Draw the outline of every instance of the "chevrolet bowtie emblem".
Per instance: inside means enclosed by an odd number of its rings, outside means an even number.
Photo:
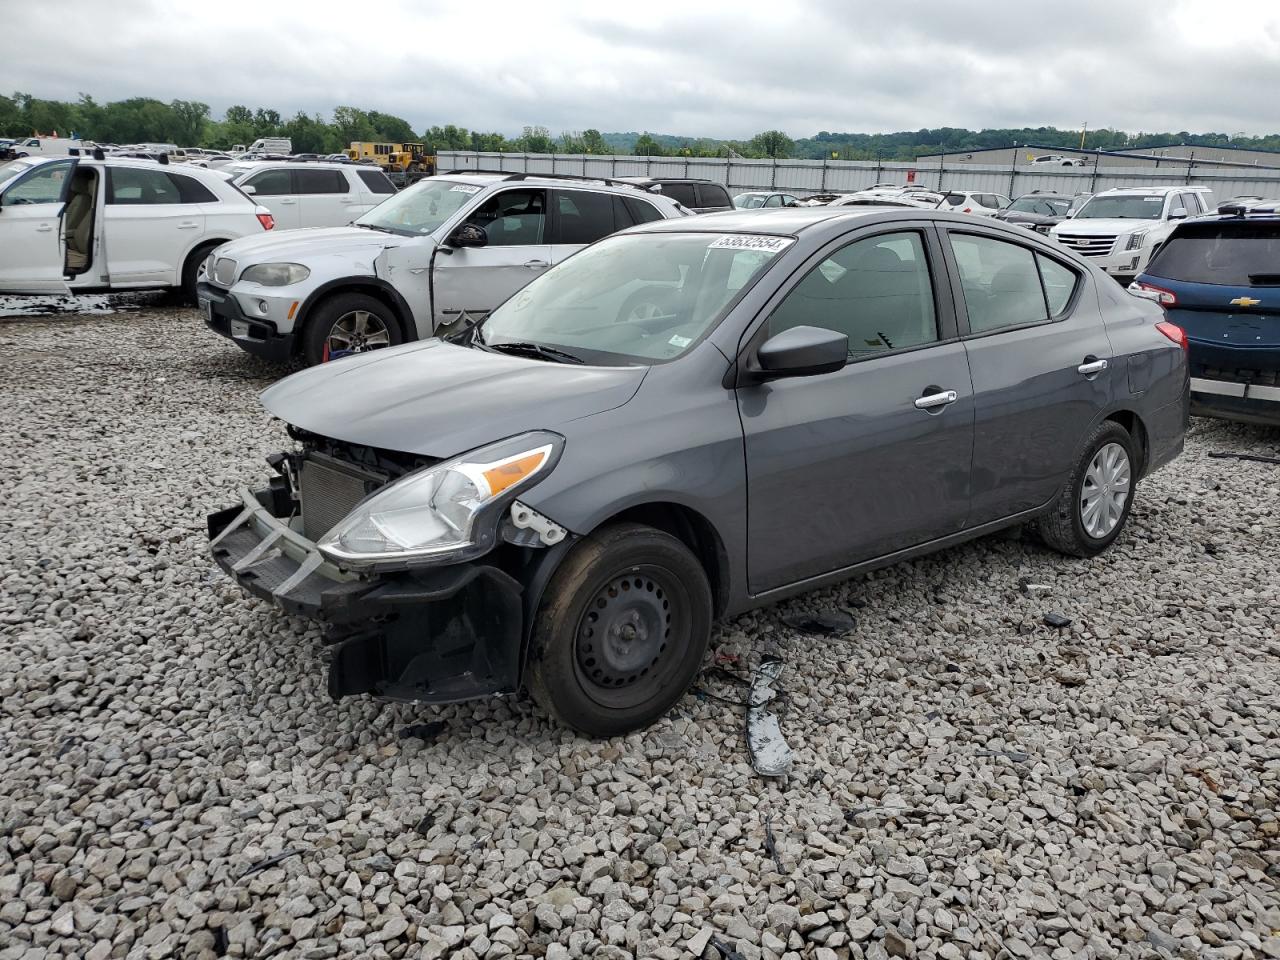
[[[1243,296],[1230,301],[1230,305],[1244,307],[1250,307],[1255,306],[1261,303],[1261,300],[1246,296]]]

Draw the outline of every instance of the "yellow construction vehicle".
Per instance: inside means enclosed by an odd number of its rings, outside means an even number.
[[[358,162],[371,160],[383,168],[385,172],[405,174],[415,178],[434,174],[436,166],[436,157],[427,153],[423,143],[415,143],[352,142],[346,153],[351,160]]]

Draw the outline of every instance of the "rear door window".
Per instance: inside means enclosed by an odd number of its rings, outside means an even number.
[[[949,238],[958,267],[971,333],[977,334],[1048,321],[1049,315],[1035,255],[1031,250],[1016,244],[974,235],[952,233]]]
[[[1280,286],[1280,224],[1243,221],[1238,223],[1220,223],[1182,227],[1167,241],[1148,268],[1147,273],[1167,279],[1232,286]]]
[[[562,244],[589,244],[616,231],[613,197],[609,194],[567,190],[557,192],[557,210],[559,217],[559,236],[555,242]]]
[[[297,193],[302,194],[339,194],[348,193],[350,188],[343,172],[336,170],[312,169],[299,169],[294,172]]]

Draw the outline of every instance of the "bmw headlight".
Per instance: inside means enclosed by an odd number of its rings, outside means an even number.
[[[306,279],[310,272],[308,268],[300,264],[292,263],[269,263],[251,266],[242,273],[241,280],[267,286],[284,286],[300,282]]]
[[[1148,231],[1139,231],[1130,235],[1125,248],[1127,252],[1138,249],[1142,246]]]
[[[471,559],[488,551],[496,544],[498,525],[504,509],[521,492],[546,477],[558,460],[565,441],[557,434],[538,430],[505,440],[408,475],[369,497],[319,540],[319,549],[334,562],[347,567],[400,567]]]
[[[211,252],[202,265],[204,276],[212,279],[216,257],[216,253]]]

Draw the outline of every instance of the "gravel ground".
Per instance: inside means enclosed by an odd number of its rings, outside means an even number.
[[[206,332],[191,311],[151,309],[137,314],[0,323],[6,446],[0,514],[0,959],[50,957],[717,957],[796,957],[943,958],[1280,957],[1280,805],[1279,466],[1206,457],[1210,449],[1280,454],[1280,431],[1196,421],[1183,458],[1141,486],[1128,534],[1100,560],[1066,560],[1016,537],[990,538],[721,625],[720,659],[745,670],[772,644],[786,657],[784,729],[797,755],[789,781],[762,781],[747,765],[741,710],[693,693],[653,729],[616,741],[588,742],[555,727],[525,698],[438,708],[325,698],[316,630],[242,594],[206,560],[202,518],[266,472],[261,459],[284,441],[254,397],[277,374]],[[782,625],[780,615],[838,608],[855,615],[857,628],[839,637],[810,637]],[[732,699],[743,689],[708,672],[702,686]],[[1061,632],[1040,623],[1048,610],[1073,618]]]

